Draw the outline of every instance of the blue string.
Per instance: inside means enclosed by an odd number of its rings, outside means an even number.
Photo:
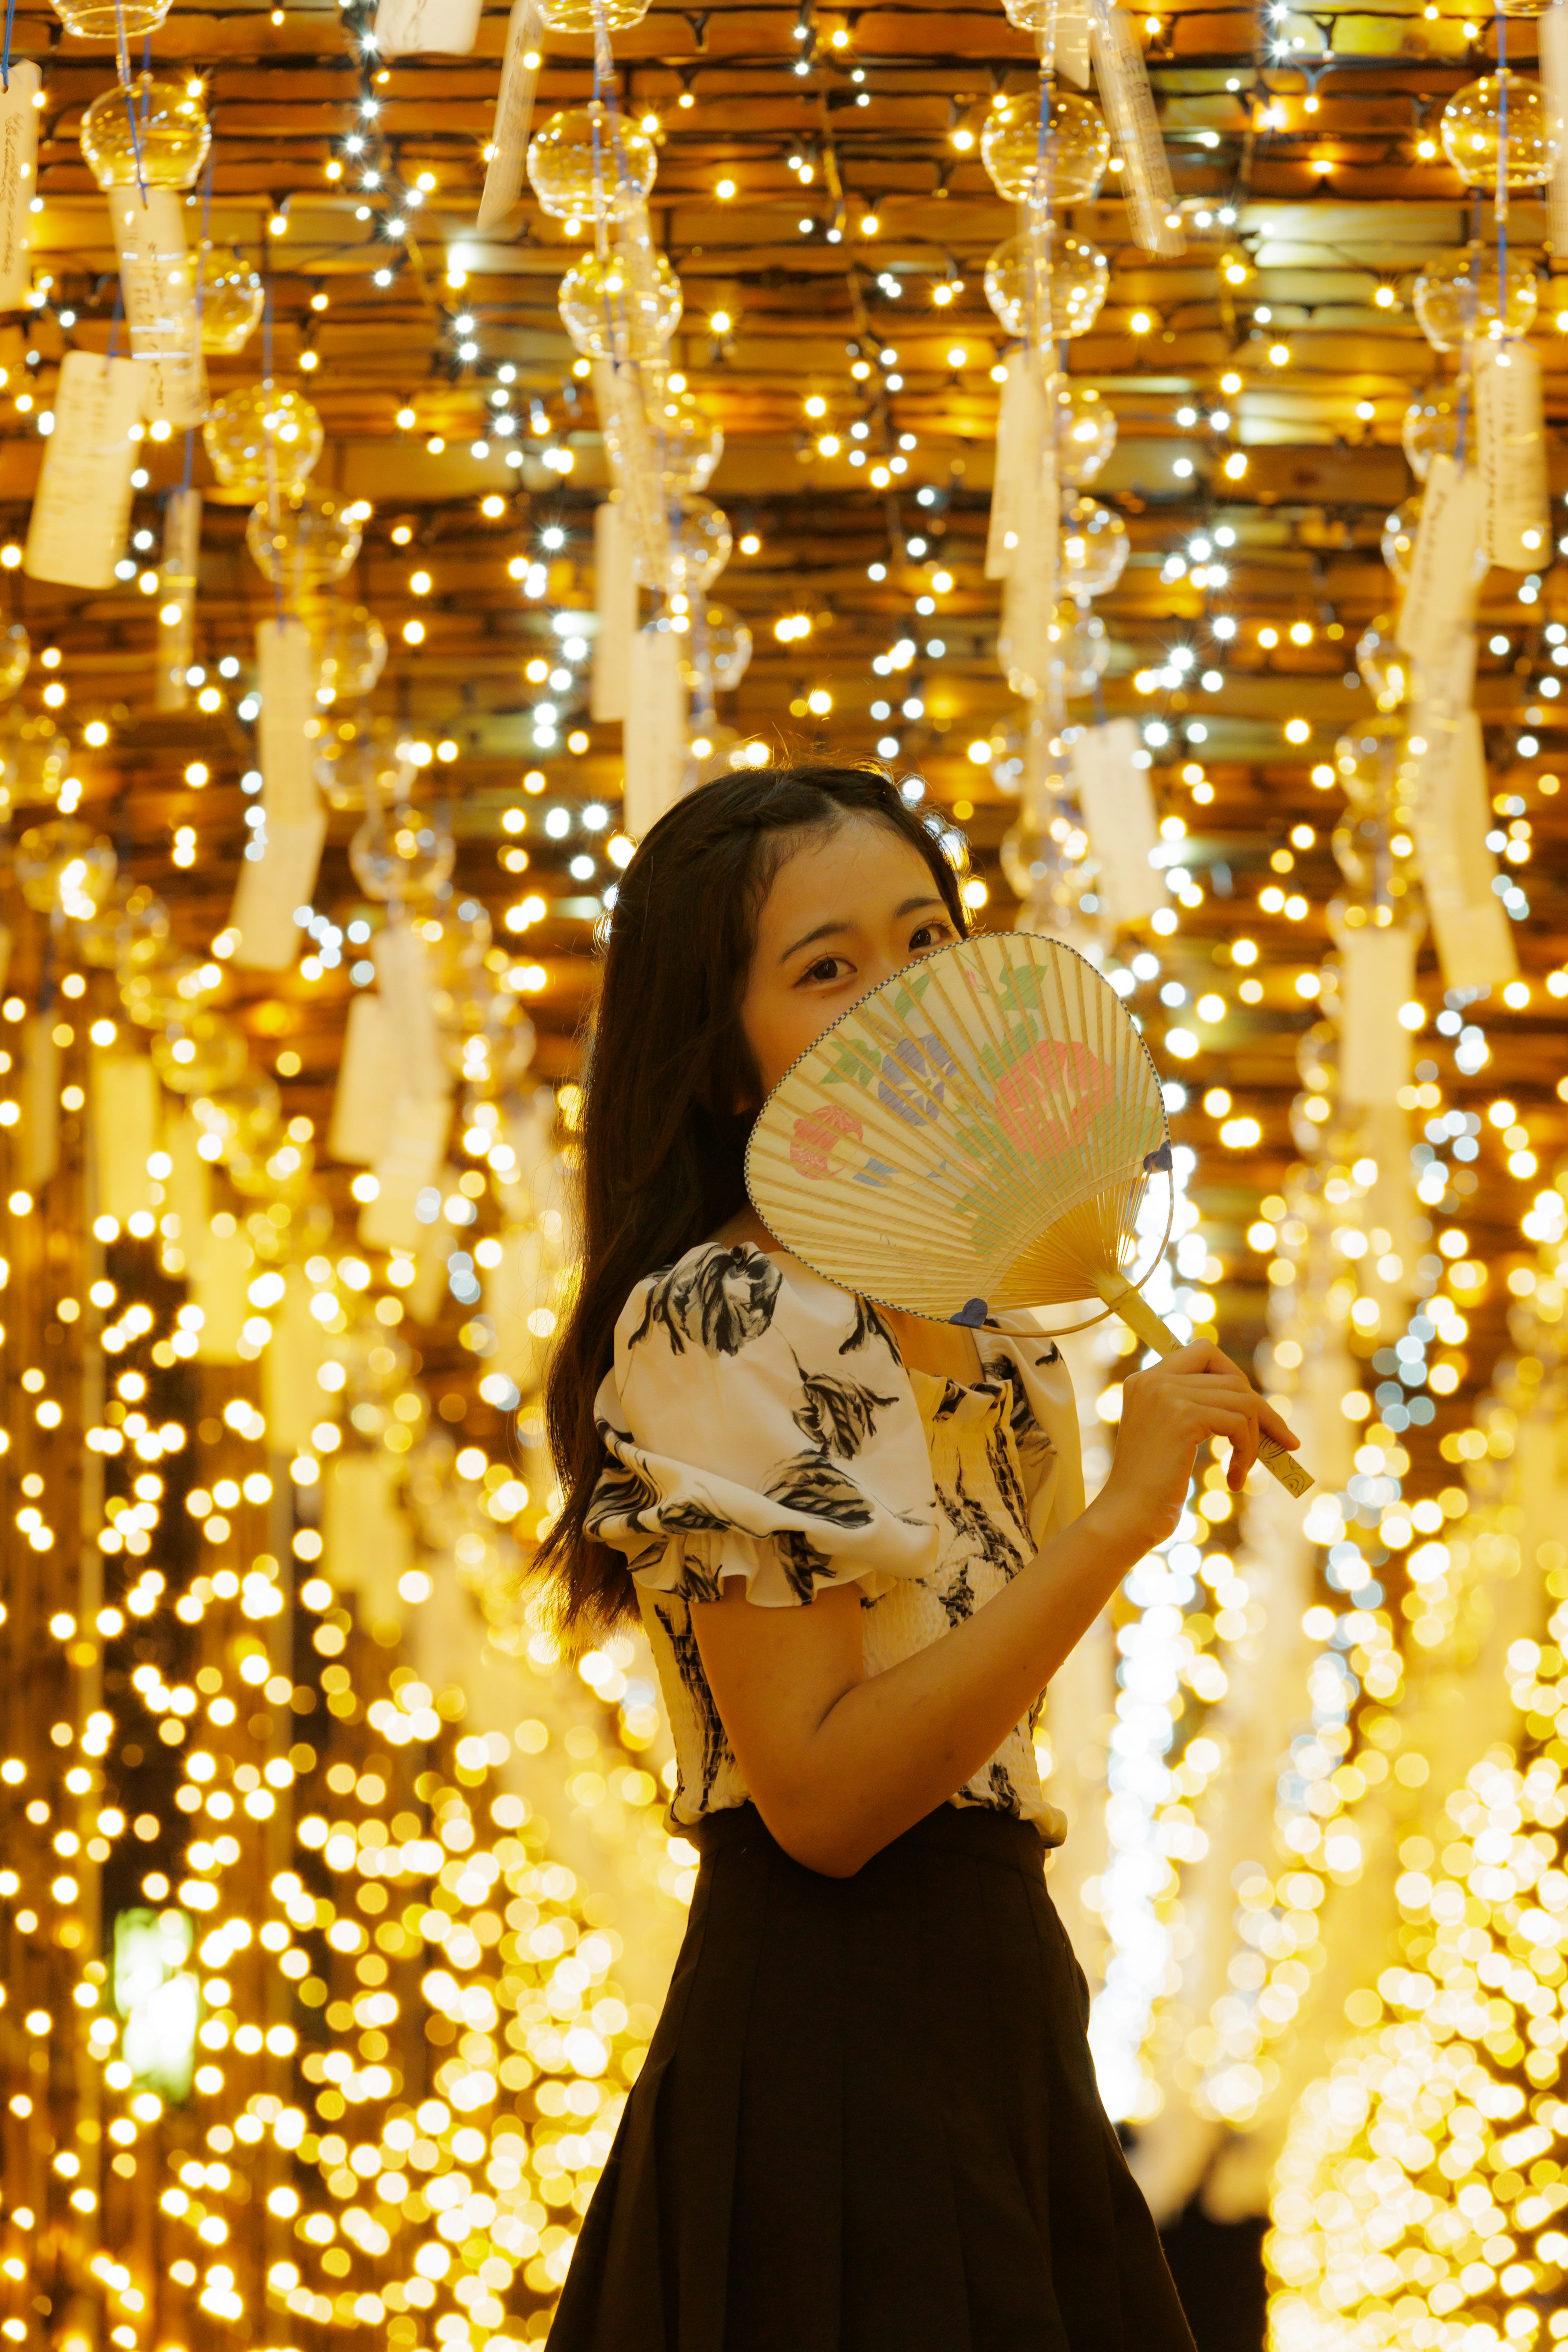
[[[0,83],[8,93],[15,8],[15,0],[6,0],[5,18],[3,52],[0,52]]]
[[[1499,289],[1498,294],[1500,329],[1506,329],[1508,311],[1506,283],[1507,239],[1507,196],[1509,172],[1508,140],[1508,103],[1506,21],[1500,9],[1496,21],[1498,60],[1500,188],[1494,184],[1497,230]]]

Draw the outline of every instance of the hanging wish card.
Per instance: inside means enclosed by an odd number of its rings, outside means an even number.
[[[635,632],[631,644],[627,715],[624,722],[624,827],[632,839],[639,840],[679,796],[687,752],[686,697],[680,669],[679,640],[673,632],[651,626]]]
[[[1420,733],[1412,732],[1405,782],[1422,885],[1446,988],[1470,989],[1504,985],[1518,975],[1518,962],[1512,928],[1497,890],[1498,868],[1485,839],[1490,824],[1484,745],[1479,716],[1468,709],[1451,719],[1423,711]]]
[[[1558,142],[1557,161],[1547,188],[1549,237],[1553,255],[1559,261],[1568,257],[1568,4],[1556,0],[1537,19],[1538,52],[1541,81],[1546,100],[1548,117]]]
[[[1010,572],[1025,530],[1035,520],[1032,510],[1036,481],[1047,436],[1046,395],[1037,359],[1031,350],[1024,346],[1009,355],[999,406],[994,476],[985,555],[985,577],[1005,579]]]
[[[1414,995],[1416,932],[1411,928],[1367,925],[1353,929],[1336,924],[1335,935],[1341,956],[1341,1094],[1347,1106],[1370,1107],[1395,1102],[1410,1077],[1411,1034],[1399,1020],[1400,1010]]]
[[[1478,451],[1485,503],[1485,546],[1491,563],[1521,572],[1543,570],[1552,557],[1551,520],[1540,358],[1531,344],[1521,340],[1504,343],[1478,339],[1472,348]]]
[[[1164,881],[1149,862],[1159,840],[1149,772],[1135,760],[1141,743],[1138,730],[1131,719],[1121,718],[1080,731],[1071,742],[1069,758],[1086,828],[1099,869],[1097,892],[1109,920],[1119,926],[1146,918],[1169,901]]]
[[[319,809],[311,736],[307,731],[315,717],[316,659],[308,625],[295,615],[273,616],[259,624],[257,633],[258,679],[261,700],[258,738],[264,805],[269,828],[276,822],[293,824],[313,817]]]
[[[31,201],[37,191],[37,95],[41,79],[38,66],[28,59],[11,64],[8,88],[0,98],[0,312],[23,309],[31,286],[30,240]]]
[[[428,53],[468,55],[474,49],[483,0],[380,0],[374,21],[375,44],[381,55],[387,57]]]
[[[143,415],[182,428],[199,423],[206,407],[205,367],[201,356],[195,272],[186,244],[181,195],[174,188],[149,187],[144,197],[134,185],[110,191],[110,210],[120,264],[122,299],[132,354],[152,363],[143,399]]]
[[[518,203],[521,194],[541,62],[542,21],[536,0],[514,0],[509,20],[486,175],[475,230],[482,236],[498,229]]]
[[[1091,24],[1095,61],[1102,100],[1126,168],[1128,213],[1136,240],[1145,249],[1168,257],[1181,255],[1185,249],[1170,171],[1143,55],[1129,13],[1105,0],[1096,0]]]
[[[300,945],[299,909],[309,906],[314,892],[326,831],[326,813],[320,811],[291,823],[269,816],[244,852],[229,918],[229,927],[238,934],[232,960],[237,967],[278,971],[292,967]]]
[[[184,709],[190,698],[185,677],[194,658],[195,604],[203,497],[196,489],[181,488],[170,492],[165,509],[158,622],[157,671],[154,693],[155,708],[163,712]]]
[[[662,582],[668,565],[668,508],[658,449],[648,425],[646,385],[641,369],[634,362],[619,364],[606,359],[593,362],[592,378],[606,452],[615,483],[620,493],[637,567],[645,581]]]
[[[406,919],[390,921],[374,939],[372,954],[384,1008],[398,1040],[403,1069],[400,1090],[425,1100],[443,1097],[451,1089],[451,1076],[442,1053],[433,1001],[430,970],[422,940]]]
[[[1396,630],[1396,643],[1418,664],[1439,664],[1449,655],[1456,632],[1469,624],[1475,604],[1477,560],[1484,521],[1482,479],[1477,467],[1462,468],[1445,452],[1432,458],[1423,493],[1421,512]]]
[[[106,589],[114,583],[114,567],[124,545],[142,415],[143,369],[137,360],[69,351],[61,362],[56,397],[54,431],[47,442],[28,530],[24,567],[28,576],[83,589]]]
[[[385,1004],[377,993],[363,990],[350,1001],[328,1136],[328,1149],[332,1159],[353,1164],[374,1167],[384,1148],[393,1110],[403,1083],[399,1045]]]
[[[1090,25],[1088,8],[1083,0],[1055,0],[1046,22],[1039,28],[1037,45],[1041,65],[1080,89],[1087,89],[1089,78],[1090,52]]]
[[[597,629],[594,641],[591,680],[591,716],[595,724],[622,720],[627,716],[631,646],[637,624],[637,588],[624,500],[605,499],[595,511],[595,562]]]

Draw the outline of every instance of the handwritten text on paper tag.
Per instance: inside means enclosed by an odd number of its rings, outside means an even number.
[[[0,98],[0,311],[22,309],[30,288],[31,258],[29,246],[30,205],[37,191],[37,149],[39,111],[34,102],[41,79],[38,65],[26,59],[10,65],[9,87]]]
[[[56,397],[54,431],[47,442],[26,541],[25,569],[29,577],[85,589],[103,589],[114,584],[114,567],[124,544],[143,395],[143,363],[130,358],[105,359],[81,351],[69,351],[61,362]]]

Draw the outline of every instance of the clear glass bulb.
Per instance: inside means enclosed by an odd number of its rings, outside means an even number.
[[[657,154],[650,138],[619,114],[613,127],[608,107],[595,100],[586,106],[563,110],[550,117],[530,143],[527,159],[528,175],[541,207],[553,217],[594,219],[600,193],[608,216],[617,219],[628,217],[649,194],[657,173]]]
[[[1090,200],[1097,194],[1110,159],[1110,133],[1098,108],[1089,100],[1057,88],[1048,98],[1043,142],[1038,88],[1016,94],[1000,93],[993,100],[981,137],[982,158],[998,194],[1014,202],[1033,196],[1054,206]]]

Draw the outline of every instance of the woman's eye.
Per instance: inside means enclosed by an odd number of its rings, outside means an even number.
[[[950,924],[938,918],[919,926],[910,941],[911,950],[943,944],[954,936]]]
[[[845,959],[835,956],[828,956],[821,959],[800,975],[800,984],[810,982],[830,982],[838,976],[839,966],[848,969]]]

